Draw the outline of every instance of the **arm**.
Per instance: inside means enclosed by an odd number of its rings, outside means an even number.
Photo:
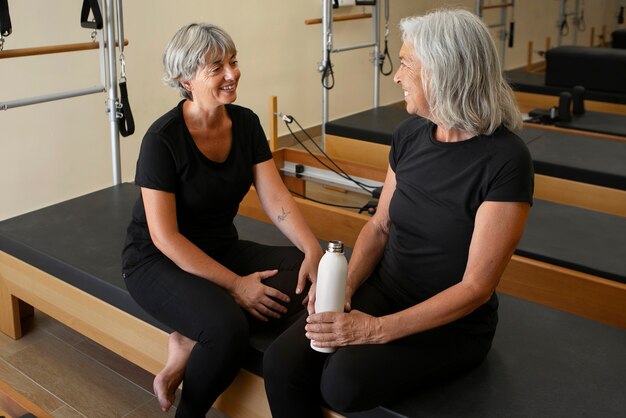
[[[326,313],[310,316],[307,324],[308,337],[315,340],[318,346],[340,346],[353,344],[384,343],[416,333],[444,325],[465,316],[489,300],[521,237],[530,208],[529,203],[503,202],[484,202],[477,212],[475,226],[469,250],[467,266],[462,281],[421,303],[397,313],[377,318],[355,311],[350,314],[336,314]]]
[[[359,234],[353,250],[349,265],[347,286],[346,293],[346,308],[350,310],[350,301],[351,297],[358,288],[371,274],[382,257],[384,249],[388,239],[390,225],[389,210],[390,202],[396,187],[396,180],[394,172],[390,166],[387,172],[385,181],[375,214],[365,225]]]
[[[274,275],[275,271],[258,272],[246,277],[239,276],[222,265],[209,256],[180,233],[177,224],[175,194],[141,187],[141,191],[151,238],[157,248],[183,270],[187,272],[211,281],[225,289],[233,296],[237,303],[259,319],[267,320],[267,316],[278,317],[280,312],[286,312],[286,308],[271,298],[275,298],[284,302],[288,302],[288,297],[278,290],[261,284],[261,280]]]
[[[302,293],[307,277],[313,282],[316,280],[318,264],[323,253],[319,243],[305,221],[297,205],[285,186],[272,159],[254,165],[253,171],[254,184],[262,206],[268,216],[280,230],[297,248],[305,254],[305,258],[300,269],[296,293]]]

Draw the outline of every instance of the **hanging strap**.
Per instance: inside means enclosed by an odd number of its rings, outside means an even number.
[[[515,1],[513,0],[511,3],[511,10],[512,8],[511,16],[511,20],[509,24],[509,30],[508,47],[511,48],[514,46],[514,41],[515,19]]]
[[[12,32],[12,28],[8,4],[8,0],[0,0],[0,49],[1,51],[4,41],[3,37],[9,36]]]
[[[118,42],[120,53],[120,80],[119,84],[120,96],[120,104],[121,106],[117,115],[119,120],[118,123],[120,134],[124,137],[132,135],[135,130],[134,118],[133,117],[128,95],[126,80],[126,65],[124,53],[123,9],[122,0],[117,0],[117,8],[116,6],[118,25]]]
[[[124,137],[130,136],[134,133],[135,129],[134,119],[132,113],[128,96],[126,81],[124,80],[119,83],[120,95],[121,108],[119,110],[118,118],[118,122],[120,134]]]
[[[98,30],[103,28],[103,20],[98,0],[83,0],[83,3],[81,13],[81,27],[86,28],[94,29],[98,29]],[[89,17],[90,11],[93,13],[94,20],[90,22]]]
[[[385,23],[384,46],[384,51],[382,55],[381,53],[379,64],[379,69],[381,73],[385,76],[390,75],[393,71],[393,65],[390,54],[388,48],[389,24],[388,26],[389,18],[389,0],[385,0]],[[383,67],[386,59],[388,59],[389,63],[389,70],[385,71]]]

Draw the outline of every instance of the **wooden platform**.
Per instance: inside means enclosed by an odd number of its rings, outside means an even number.
[[[38,418],[52,418],[52,416],[4,382],[0,380],[0,417],[20,417],[27,414],[31,414]]]

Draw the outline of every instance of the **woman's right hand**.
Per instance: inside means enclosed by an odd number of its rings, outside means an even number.
[[[287,313],[287,308],[279,302],[288,303],[290,299],[287,295],[274,288],[264,285],[262,281],[277,274],[279,270],[265,270],[267,271],[256,272],[247,276],[239,277],[231,287],[230,292],[236,302],[258,320],[267,321],[271,318],[280,318],[281,314]]]

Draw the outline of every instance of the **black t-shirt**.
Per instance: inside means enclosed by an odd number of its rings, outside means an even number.
[[[273,158],[257,115],[250,110],[236,105],[225,105],[232,122],[232,145],[227,159],[220,163],[208,159],[197,147],[184,122],[182,111],[184,99],[177,106],[158,119],[148,130],[142,142],[136,170],[135,183],[141,187],[175,193],[178,228],[181,234],[209,254],[225,244],[238,238],[233,222],[241,201],[251,186],[253,179],[252,169],[254,165]],[[142,197],[139,197],[133,209],[132,220],[128,228],[126,242],[122,257],[124,273],[128,273],[151,257],[160,253],[150,238]]]
[[[490,136],[477,136],[461,142],[441,143],[434,138],[435,124],[425,119],[414,117],[402,123],[394,133],[390,154],[390,165],[396,176],[397,186],[390,203],[389,213],[391,225],[388,243],[379,267],[379,275],[385,287],[408,306],[421,302],[461,281],[466,267],[476,213],[482,201],[532,202],[533,186],[533,164],[528,150],[520,138],[504,127],[500,127]],[[459,322],[468,328],[480,332],[495,327],[497,300],[495,293],[490,301]]]

